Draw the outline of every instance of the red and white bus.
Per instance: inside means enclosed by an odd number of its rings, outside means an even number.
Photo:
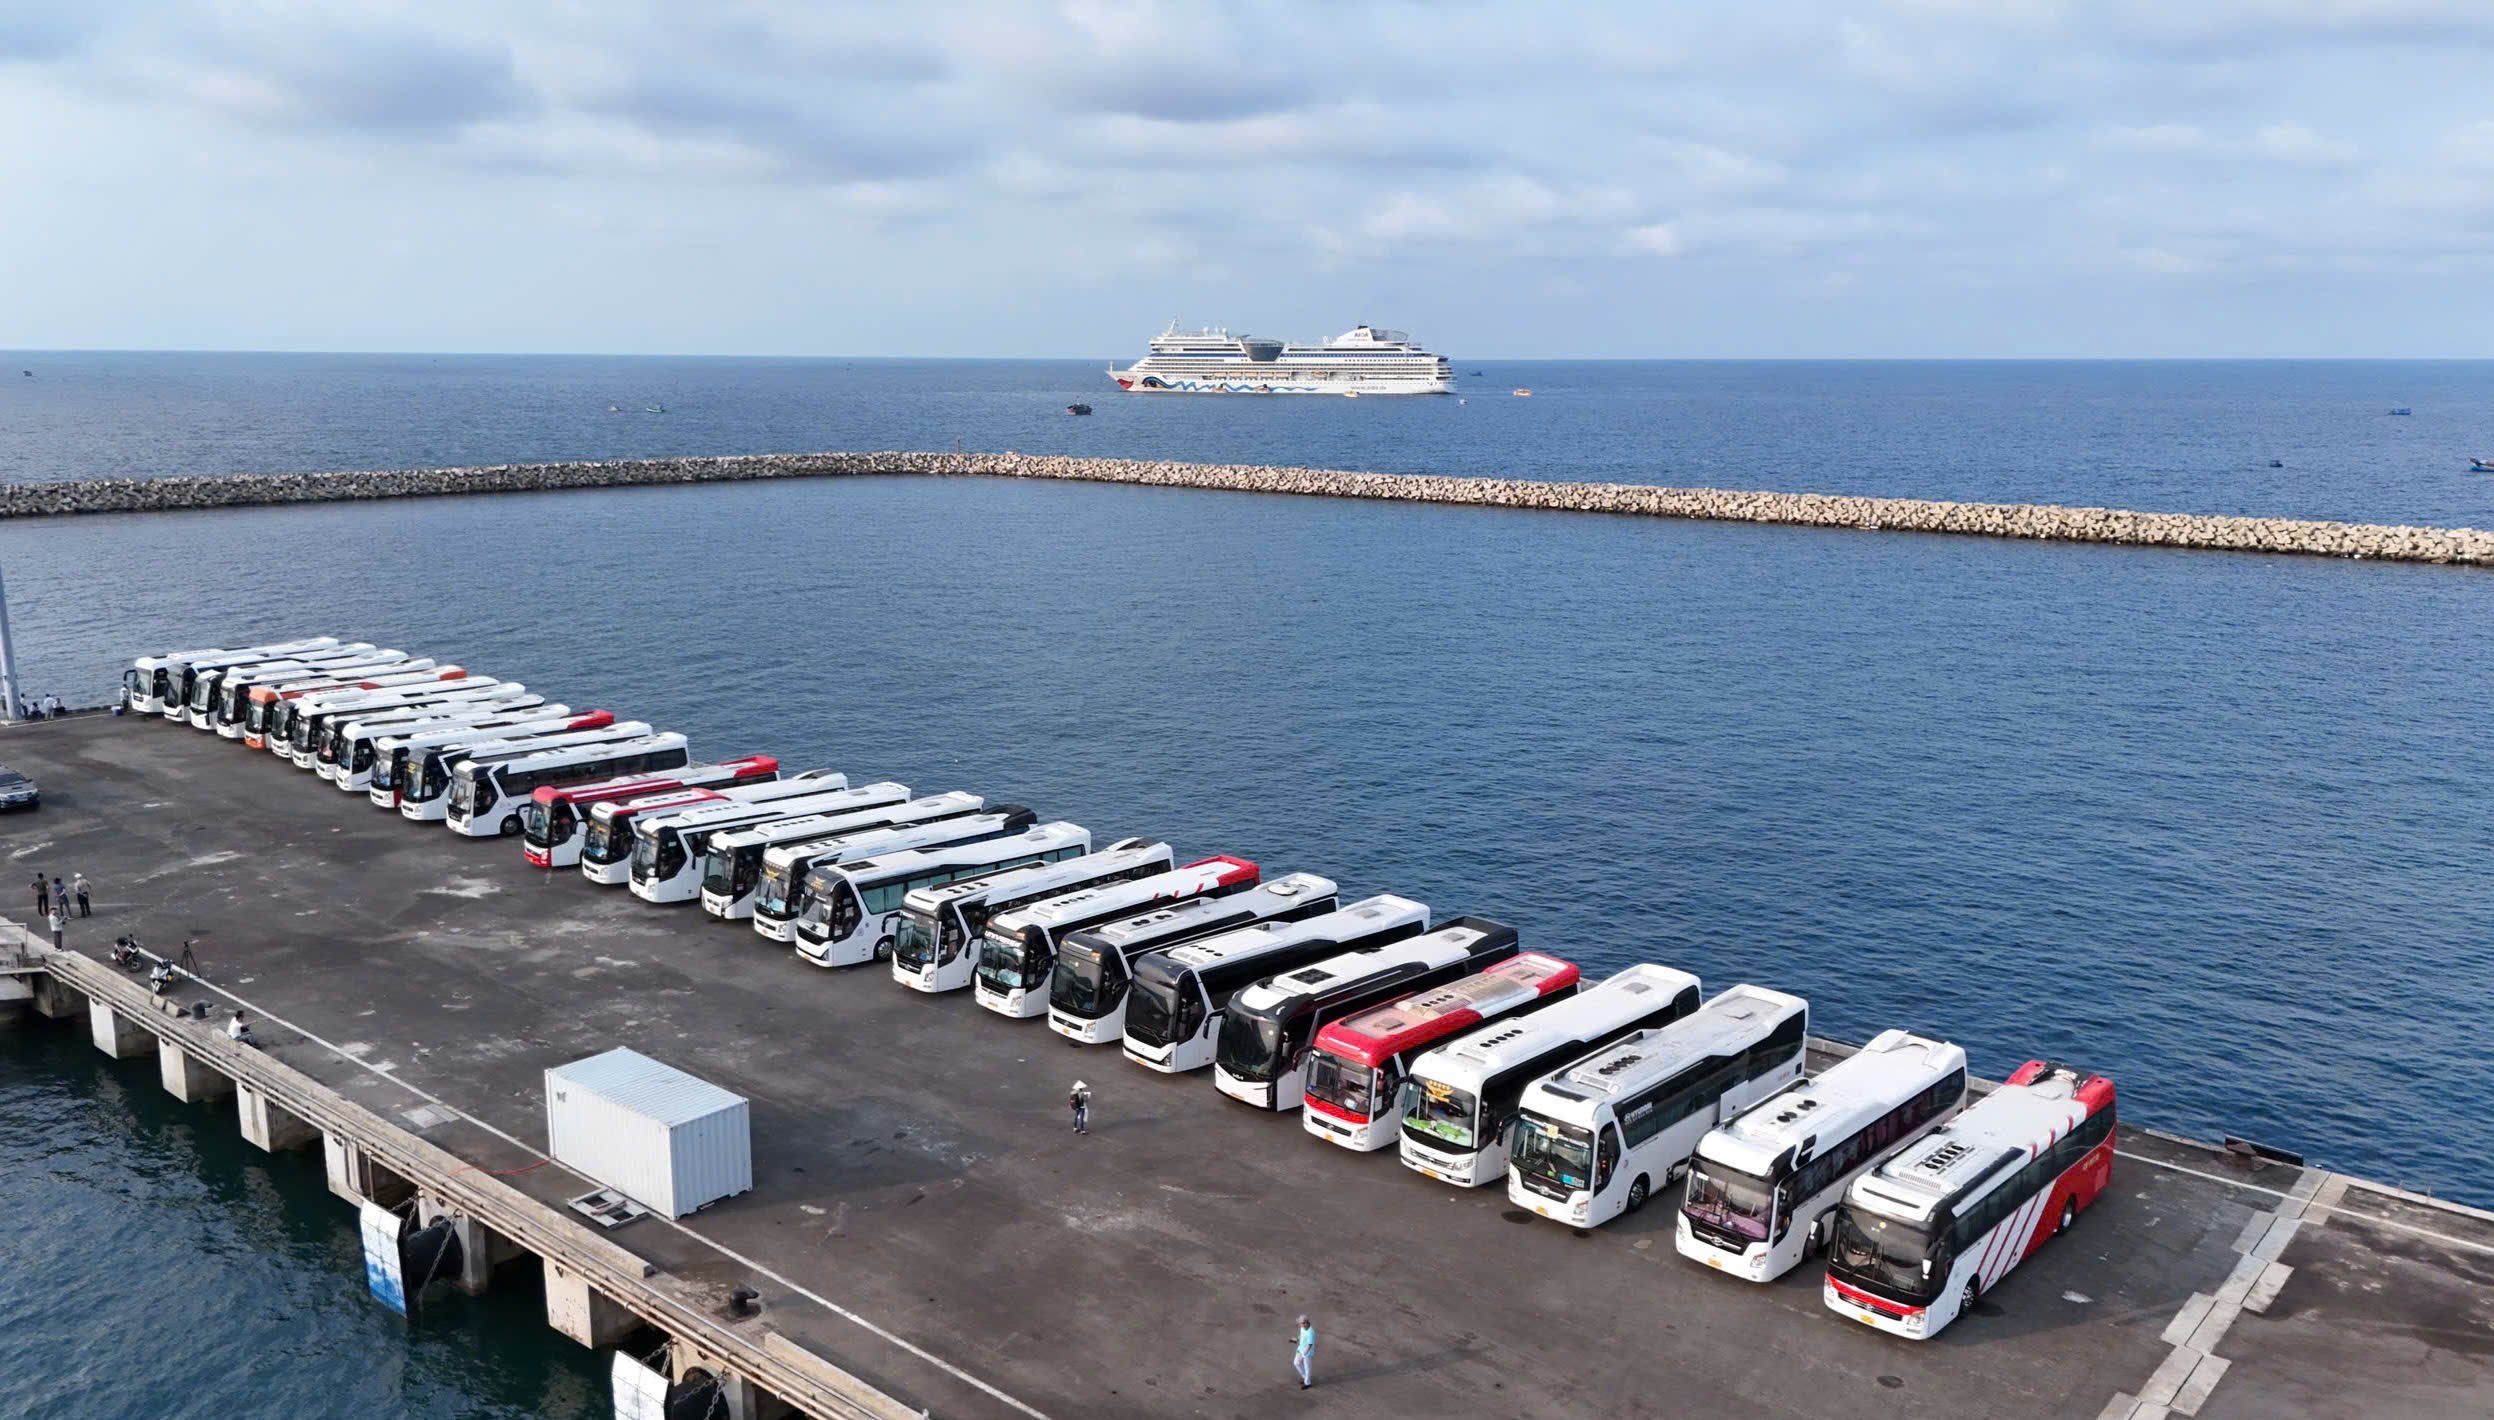
[[[1418,991],[1364,1013],[1326,1025],[1318,1032],[1308,1062],[1302,1123],[1309,1133],[1355,1151],[1376,1151],[1392,1146],[1400,1129],[1396,1096],[1411,1059],[1494,1018],[1525,1014],[1576,995],[1581,973],[1571,962],[1529,951],[1486,970],[1436,988]]]
[[[578,864],[592,808],[601,803],[627,803],[696,788],[719,788],[778,781],[779,762],[775,757],[755,755],[696,765],[658,774],[627,776],[579,785],[550,785],[539,787],[522,811],[523,856],[530,865],[547,869]]]
[[[1829,1309],[1892,1334],[1926,1340],[1965,1312],[2048,1239],[2068,1230],[2108,1186],[2114,1153],[2115,1089],[2110,1079],[2056,1063],[2029,1060],[1997,1089],[1851,1185],[1840,1208],[1823,1294]]]

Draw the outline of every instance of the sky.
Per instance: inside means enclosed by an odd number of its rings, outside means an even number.
[[[2494,3],[2429,0],[1879,0],[1678,5],[947,1],[943,6],[651,0],[0,3],[0,348],[381,350],[899,356],[1130,356],[1172,319],[1308,340],[1374,321],[1471,357],[2484,356],[2494,321]]]

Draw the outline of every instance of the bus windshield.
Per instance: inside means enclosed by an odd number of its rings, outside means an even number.
[[[1475,1127],[1478,1111],[1478,1099],[1469,1091],[1433,1080],[1414,1078],[1406,1081],[1400,1093],[1404,1128],[1422,1139],[1467,1150],[1479,1147]]]
[[[1349,1061],[1322,1049],[1310,1053],[1304,1094],[1315,1100],[1362,1119],[1372,1118],[1373,1101],[1376,1097],[1377,1072],[1366,1065]]]
[[[1515,1117],[1510,1160],[1521,1173],[1558,1187],[1571,1190],[1590,1187],[1593,1169],[1592,1137],[1589,1131],[1526,1113]]]
[[[1837,1229],[1831,1254],[1831,1270],[1846,1280],[1868,1284],[1901,1301],[1923,1305],[1935,1298],[1948,1268],[1937,1259],[1931,1236],[1913,1224],[1863,1213],[1850,1206],[1838,1209]],[[1926,1261],[1930,1263],[1929,1275],[1925,1274]]]
[[[656,832],[634,834],[631,852],[631,873],[634,878],[646,881],[660,876],[658,871],[661,858],[660,837],[664,836],[672,842],[676,837],[670,829]]]
[[[1036,984],[1037,956],[1027,935],[1012,934],[1000,929],[992,929],[983,940],[976,975],[978,980],[994,990],[1007,991],[1026,988]],[[1035,931],[1026,927],[1025,934]]]
[[[524,839],[528,844],[538,847],[550,847],[562,837],[568,836],[569,825],[566,821],[560,833],[555,827],[558,817],[568,821],[568,802],[558,808],[532,798],[519,809]]]
[[[618,817],[599,817],[593,814],[583,847],[583,860],[593,863],[612,863],[625,855],[624,844],[629,836],[630,820]]]
[[[705,892],[725,896],[735,895],[739,890],[737,867],[741,855],[737,850],[714,847],[706,854],[701,886]]]
[[[1087,1019],[1096,1019],[1114,1008],[1125,992],[1125,975],[1122,961],[1113,951],[1067,951],[1059,955],[1051,981],[1050,1006]]]
[[[450,785],[449,807],[452,813],[461,817],[471,817],[479,806],[477,792],[481,776],[471,770],[455,774]]]
[[[1684,1209],[1691,1222],[1751,1242],[1767,1240],[1776,1210],[1776,1193],[1765,1180],[1711,1162],[1691,1171]]]
[[[791,886],[796,876],[793,866],[779,864],[767,864],[762,872],[756,903],[756,912],[777,916],[788,912],[790,906]]]
[[[932,923],[914,911],[904,913],[896,931],[893,948],[893,958],[896,963],[911,968],[921,968],[933,959],[937,936]]]
[[[1127,1032],[1149,1044],[1167,1044],[1183,1038],[1178,1029],[1180,990],[1192,984],[1192,974],[1180,972],[1172,979],[1162,976],[1136,978],[1132,986],[1127,1007]]]
[[[1215,1064],[1235,1079],[1253,1081],[1269,1080],[1277,1073],[1283,1058],[1282,1023],[1279,1018],[1231,1011],[1224,1016],[1216,1041]]]

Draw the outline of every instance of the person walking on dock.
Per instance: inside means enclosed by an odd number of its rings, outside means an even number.
[[[91,917],[90,898],[90,883],[80,871],[72,876],[71,886],[76,898],[77,914],[81,919]]]
[[[33,882],[36,915],[40,918],[48,915],[50,904],[48,880],[40,873],[36,873]]]
[[[1316,1335],[1309,1317],[1303,1314],[1298,1317],[1292,1362],[1302,1390],[1312,1386],[1312,1363],[1316,1340]]]
[[[1078,1134],[1086,1134],[1091,1097],[1089,1088],[1085,1082],[1077,1080],[1073,1085],[1069,1095],[1069,1103],[1073,1118],[1073,1130]]]

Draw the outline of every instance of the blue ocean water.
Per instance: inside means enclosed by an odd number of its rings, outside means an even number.
[[[1820,1031],[1857,1038],[1898,1025],[1959,1039],[1987,1074],[2048,1054],[2116,1074],[2128,1118],[2204,1136],[2236,1131],[2388,1180],[2493,1204],[2494,1123],[2468,1104],[2494,1088],[2477,1027],[2494,1001],[2494,838],[2481,787],[2493,753],[2494,580],[2470,570],[982,480],[856,479],[0,523],[0,546],[28,685],[92,700],[140,650],[330,630],[429,652],[687,732],[705,756],[746,752],[1027,803],[1110,836],[1150,832],[1189,854],[1228,852],[1519,924],[1529,943],[1605,969],[1646,958],[1807,994]],[[0,453],[7,475],[410,464],[621,453],[950,443],[1132,454],[2218,508],[2484,524],[2484,489],[2425,456],[2494,386],[2494,366],[1495,366],[1485,384],[1534,384],[1533,400],[1226,401],[1098,395],[1082,366],[73,356],[107,371],[89,423],[50,415]],[[2311,443],[2281,470],[2241,466],[2292,428]],[[1813,445],[1859,456],[1786,466],[1781,452]],[[667,415],[605,415],[608,403],[664,402]],[[1102,411],[1086,422],[1055,411],[1083,394]]]

